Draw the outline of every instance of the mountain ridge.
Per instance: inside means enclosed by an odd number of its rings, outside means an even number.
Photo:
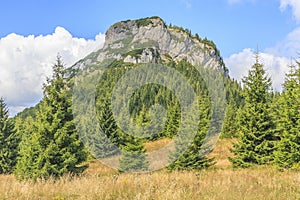
[[[124,62],[137,63],[150,63],[167,62],[170,60],[177,62],[184,59],[194,65],[199,65],[208,68],[224,71],[224,74],[228,76],[228,70],[225,65],[219,51],[214,43],[206,38],[201,39],[198,34],[192,35],[190,31],[177,26],[167,26],[163,20],[159,17],[155,16],[134,20],[130,20],[118,22],[112,25],[106,32],[105,42],[102,48],[92,53],[72,66],[73,69],[84,69],[89,65],[98,65],[106,60],[123,60]]]

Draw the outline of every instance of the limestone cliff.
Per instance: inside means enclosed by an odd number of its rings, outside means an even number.
[[[86,58],[77,63],[74,67],[83,68],[87,65],[93,63],[100,63],[108,59],[122,59],[126,62],[141,63],[155,62],[172,60],[177,61],[184,59],[194,65],[200,65],[205,67],[224,71],[225,74],[227,71],[225,67],[221,56],[214,43],[206,39],[201,39],[198,35],[194,36],[187,30],[176,26],[167,26],[161,18],[157,17],[153,17],[136,20],[129,20],[116,23],[109,28],[106,33],[105,43],[102,49],[93,53]]]

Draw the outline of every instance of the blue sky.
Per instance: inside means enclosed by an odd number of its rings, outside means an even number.
[[[205,36],[215,41],[221,51],[223,56],[226,57],[247,47],[256,48],[257,44],[262,49],[273,45],[282,40],[290,32],[294,29],[297,24],[290,11],[290,8],[283,12],[280,11],[280,0],[230,0],[171,0],[151,0],[139,1],[135,0],[123,1],[98,1],[94,0],[76,1],[67,0],[63,1],[51,0],[34,0],[20,1],[12,0],[10,1],[1,2],[0,15],[0,37],[3,37],[11,33],[15,33],[26,36],[31,34],[36,35],[44,35],[51,34],[57,26],[63,27],[67,30],[75,37],[82,37],[88,39],[93,39],[99,32],[104,33],[110,25],[118,21],[157,15],[164,19],[168,24],[170,23],[191,29],[193,33],[198,33],[203,37]]]
[[[2,76],[0,78],[0,96],[4,96],[13,114],[38,102],[42,96],[41,85],[45,78],[51,74],[51,67],[58,52],[62,54],[66,64],[71,65],[90,52],[102,47],[105,32],[113,23],[124,20],[153,16],[160,16],[166,23],[180,26],[190,29],[193,34],[197,33],[202,37],[207,37],[215,42],[219,48],[232,77],[239,80],[246,74],[253,61],[253,53],[258,47],[261,52],[261,59],[274,82],[273,85],[275,89],[279,90],[291,58],[297,58],[300,47],[300,0],[184,0],[146,0],[142,1],[132,0],[125,1],[67,0],[63,1],[53,0],[36,0],[18,1],[14,0],[6,1],[0,0],[0,68]]]

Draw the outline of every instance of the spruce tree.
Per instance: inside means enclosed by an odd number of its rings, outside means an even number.
[[[32,117],[28,117],[23,120],[18,117],[16,120],[16,126],[18,133],[21,137],[21,141],[19,147],[19,157],[17,162],[16,169],[14,172],[18,179],[28,179],[34,177],[36,172],[37,166],[37,157],[42,153],[41,150],[42,150],[39,143],[38,138],[39,135],[37,131],[36,124],[33,118]]]
[[[232,138],[237,136],[237,128],[238,128],[236,123],[237,111],[238,110],[235,102],[231,94],[226,108],[226,113],[222,129],[221,138]]]
[[[171,152],[170,157],[170,164],[167,169],[176,170],[193,170],[191,169],[201,170],[206,168],[214,164],[214,158],[208,158],[204,156],[210,151],[210,148],[206,146],[208,141],[205,141],[205,138],[208,133],[209,129],[210,122],[210,118],[209,99],[206,97],[202,97],[199,102],[199,111],[193,111],[199,113],[199,121],[194,121],[196,120],[191,119],[190,123],[197,123],[198,129],[196,134],[192,141],[187,140],[187,138],[190,138],[193,130],[186,129],[184,134],[178,136],[175,140],[175,151]]]
[[[168,115],[168,117],[166,121],[166,128],[164,135],[169,138],[173,138],[177,133],[179,128],[180,122],[180,107],[178,102],[176,102],[172,108],[171,106],[171,111]]]
[[[290,72],[286,75],[286,79],[284,85],[284,89],[279,99],[278,104],[278,113],[277,128],[279,132],[281,140],[278,144],[278,148],[275,154],[275,162],[279,167],[286,168],[291,168],[300,169],[300,67],[300,63],[296,63],[299,65],[297,69],[295,65],[290,67]]]
[[[0,98],[0,174],[5,173],[3,174],[7,174],[12,173],[15,167],[17,160],[18,152],[19,138],[17,134],[16,133],[13,121],[9,118],[9,112],[5,102],[3,98]]]
[[[36,130],[28,141],[27,145],[35,147],[37,151],[33,152],[29,151],[28,153],[33,153],[38,152],[38,155],[34,157],[32,163],[27,166],[21,166],[25,170],[21,170],[19,177],[32,178],[40,178],[59,177],[66,173],[76,174],[82,172],[86,166],[78,166],[86,160],[87,154],[85,149],[77,133],[75,125],[73,121],[72,104],[71,93],[70,88],[67,84],[67,80],[65,76],[65,69],[59,56],[57,62],[53,67],[53,75],[52,79],[48,79],[46,84],[44,84],[44,97],[41,103],[37,116],[37,120],[35,124]],[[26,151],[26,147],[20,151]],[[27,175],[26,169],[30,171]]]
[[[278,139],[275,135],[275,125],[273,121],[270,107],[271,105],[271,93],[270,95],[271,80],[267,77],[263,68],[263,65],[258,62],[258,53],[257,55],[256,62],[249,71],[248,76],[243,79],[244,87],[243,95],[245,100],[243,109],[240,109],[238,115],[238,128],[239,132],[238,139],[231,150],[234,154],[234,157],[229,159],[232,163],[234,167],[248,167],[252,164],[259,164],[257,165],[266,164],[272,162],[274,158],[273,154],[276,142]]]
[[[124,132],[123,130],[119,129],[118,128],[118,133],[119,137],[118,142],[121,149],[121,156],[119,160],[119,171],[122,172],[140,172],[147,171],[148,169],[148,162],[146,159],[146,151],[144,148],[144,143],[143,145],[144,140],[142,136],[136,132],[132,134],[129,132]],[[132,124],[130,128],[129,126],[127,131],[133,130],[138,131],[136,130],[140,128],[140,124]],[[129,115],[125,117],[129,118]]]
[[[119,146],[121,141],[119,141],[118,127],[113,117],[113,113],[112,113],[110,105],[110,101],[106,99],[102,103],[100,107],[98,116],[99,120],[99,124],[101,129],[101,133],[95,138],[95,155],[99,158],[103,158],[112,156],[116,155],[120,153],[118,146]]]
[[[124,172],[140,172],[148,170],[148,162],[146,159],[146,151],[142,142],[141,139],[137,138],[127,135],[127,141],[126,145],[122,147],[122,154],[120,160],[120,162],[119,171]]]

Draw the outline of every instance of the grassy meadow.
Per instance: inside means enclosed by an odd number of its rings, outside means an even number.
[[[227,158],[231,154],[228,150],[232,142],[231,140],[219,140],[214,150],[210,155],[217,158],[215,165],[209,169],[200,172],[196,171],[175,171],[171,172],[164,170],[142,174],[119,174],[118,172],[103,165],[97,161],[92,161],[85,173],[78,177],[73,178],[66,176],[58,180],[49,180],[45,181],[41,180],[35,183],[29,182],[18,182],[13,175],[0,175],[0,199],[51,199],[55,200],[72,199],[177,199],[264,199],[280,199],[284,200],[291,199],[300,199],[300,172],[289,171],[280,172],[271,166],[263,166],[246,169],[232,169]],[[146,148],[150,150],[154,150],[168,141],[159,141],[161,142],[147,144]]]

